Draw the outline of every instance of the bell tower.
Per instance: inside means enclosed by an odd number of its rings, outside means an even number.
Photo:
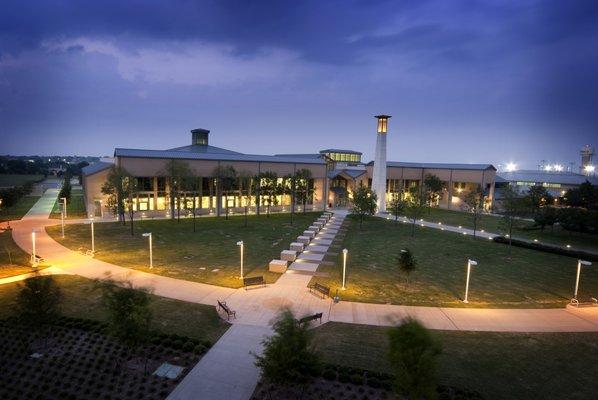
[[[377,118],[377,134],[375,156],[372,181],[372,190],[377,196],[377,212],[386,212],[386,200],[385,196],[386,192],[386,159],[387,149],[386,140],[388,124],[388,120],[392,117],[388,115],[379,115],[374,117]]]

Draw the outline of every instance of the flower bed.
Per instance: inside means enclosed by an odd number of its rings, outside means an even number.
[[[146,346],[131,350],[107,334],[107,326],[100,322],[70,318],[61,318],[57,324],[46,330],[47,334],[35,333],[28,327],[22,325],[15,319],[0,320],[0,371],[0,399],[7,399],[111,399],[165,399],[212,344],[176,335],[153,334]],[[153,376],[153,372],[164,362],[184,367],[183,372],[175,379]]]

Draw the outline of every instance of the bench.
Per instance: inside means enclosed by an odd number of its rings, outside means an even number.
[[[227,305],[225,301],[221,302],[222,301],[217,300],[218,304],[218,308],[219,310],[222,309],[227,315],[227,320],[231,320],[230,319],[231,314],[236,320],[236,312],[230,309]]]
[[[85,255],[91,257],[95,256],[94,255],[94,252],[92,250],[88,249],[87,251],[86,249]]]
[[[298,325],[301,325],[309,322],[320,319],[319,320],[320,325],[321,323],[323,313],[316,313],[316,314],[304,317],[298,320]]]
[[[322,285],[318,283],[314,283],[316,284],[309,286],[309,289],[311,293],[320,294],[322,295],[322,298],[329,297],[330,297],[330,288],[326,286]]]
[[[598,304],[598,299],[595,298],[590,296],[589,298],[588,298],[584,301],[580,301],[580,300],[576,298],[572,298],[570,302],[571,307],[572,306],[578,307],[591,306],[597,306]]]
[[[33,266],[35,267],[45,261],[43,257],[36,255],[35,256],[31,255],[30,261],[32,265]]]
[[[257,276],[255,277],[243,278],[243,284],[246,291],[248,286],[253,286],[258,286],[256,285],[266,286],[266,284],[263,276]]]

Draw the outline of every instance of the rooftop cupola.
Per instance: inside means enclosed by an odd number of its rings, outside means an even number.
[[[207,146],[208,144],[209,130],[198,128],[199,129],[195,129],[191,130],[192,136],[192,145],[203,145]]]

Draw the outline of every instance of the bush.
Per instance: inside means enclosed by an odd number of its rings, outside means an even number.
[[[373,377],[367,379],[367,385],[373,388],[379,388],[381,387],[381,383],[377,378]]]
[[[497,236],[492,239],[498,243],[509,244],[510,241],[513,246],[524,248],[560,255],[591,261],[598,261],[598,256],[594,254],[579,250],[563,248],[558,246],[551,245],[534,242],[529,242],[517,239],[511,239],[501,236]]]
[[[350,376],[350,382],[356,385],[363,385],[364,381],[363,375],[358,374],[354,374]]]
[[[338,380],[343,383],[347,383],[350,381],[350,377],[351,377],[348,373],[342,372],[340,374],[339,372]]]
[[[188,341],[184,343],[182,347],[182,350],[186,352],[192,352],[195,346],[193,342],[189,341]]]
[[[322,377],[327,380],[336,380],[337,376],[337,375],[336,371],[329,369],[325,369],[322,374]]]
[[[182,348],[183,344],[183,341],[179,339],[177,339],[172,342],[172,346],[173,348],[178,350]]]
[[[207,350],[207,349],[204,345],[200,344],[198,345],[196,345],[193,350],[196,354],[200,355],[204,354]]]

